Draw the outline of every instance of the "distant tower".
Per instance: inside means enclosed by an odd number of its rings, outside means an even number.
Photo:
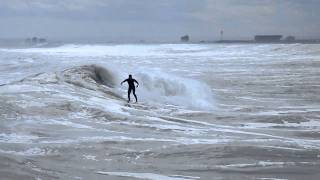
[[[220,41],[223,41],[223,35],[224,31],[222,29],[220,32]]]

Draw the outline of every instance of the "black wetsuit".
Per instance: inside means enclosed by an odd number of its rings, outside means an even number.
[[[137,103],[137,97],[135,93],[135,83],[134,85],[135,81],[138,85],[139,84],[135,79],[131,78],[131,79],[129,78],[125,80],[121,83],[127,82],[128,84],[128,102],[130,102],[130,97],[131,91],[132,91],[136,101]]]

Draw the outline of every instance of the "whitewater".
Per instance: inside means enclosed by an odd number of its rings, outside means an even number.
[[[54,47],[0,48],[0,179],[130,179],[172,180],[213,179],[259,179],[263,180],[294,179],[320,179],[320,157],[320,45],[314,44],[66,44]],[[140,103],[126,103],[127,87],[119,83],[128,77],[129,73],[141,83],[136,92]]]

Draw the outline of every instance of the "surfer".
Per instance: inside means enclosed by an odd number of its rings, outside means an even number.
[[[121,82],[121,86],[124,82],[127,82],[128,84],[128,104],[130,101],[130,97],[131,91],[132,91],[136,101],[137,103],[137,97],[135,93],[135,84],[133,83],[137,83],[137,86],[136,87],[140,86],[139,85],[138,80],[137,82],[134,78],[133,80],[131,73],[128,78]]]

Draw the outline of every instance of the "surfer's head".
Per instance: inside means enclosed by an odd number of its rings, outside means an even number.
[[[130,73],[129,75],[129,79],[132,79],[132,75]]]

